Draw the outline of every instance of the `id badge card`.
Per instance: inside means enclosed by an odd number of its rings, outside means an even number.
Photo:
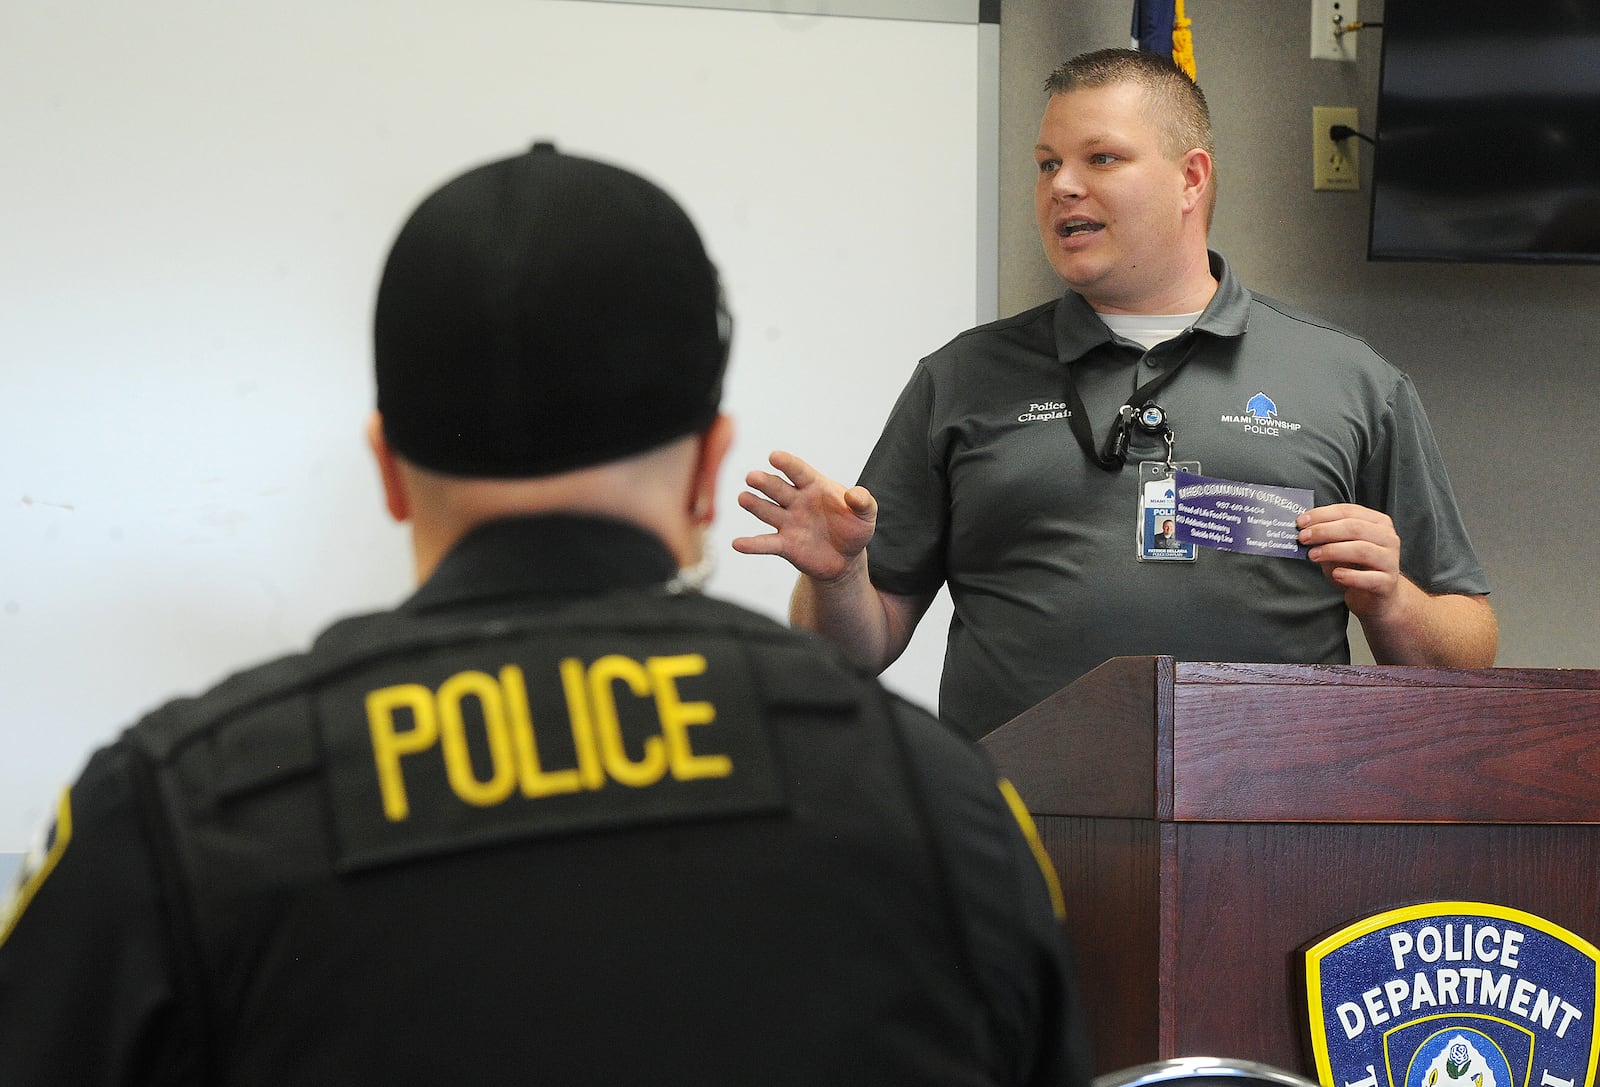
[[[1176,471],[1199,474],[1199,463],[1190,461],[1146,461],[1139,464],[1139,497],[1136,530],[1136,559],[1141,562],[1194,562],[1199,548],[1193,542],[1181,542],[1176,536]]]

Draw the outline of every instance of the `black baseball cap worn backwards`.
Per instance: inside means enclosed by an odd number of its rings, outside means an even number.
[[[389,253],[378,292],[374,324],[377,399],[386,438],[398,454],[422,467],[453,475],[504,478],[541,476],[621,459],[705,429],[717,414],[728,347],[728,326],[715,269],[684,209],[656,184],[618,167],[562,153],[543,141],[521,155],[481,165],[444,184],[415,208]]]

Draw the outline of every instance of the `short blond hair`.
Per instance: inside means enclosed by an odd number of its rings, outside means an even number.
[[[1052,96],[1076,90],[1128,83],[1139,86],[1144,92],[1147,119],[1158,131],[1164,153],[1176,161],[1193,148],[1204,149],[1212,159],[1213,167],[1209,188],[1206,219],[1209,224],[1217,196],[1217,168],[1209,109],[1204,93],[1192,79],[1168,57],[1140,50],[1112,48],[1080,54],[1059,65],[1046,80],[1043,88]]]

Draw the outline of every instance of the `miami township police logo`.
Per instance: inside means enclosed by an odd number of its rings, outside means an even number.
[[[1286,434],[1293,434],[1301,429],[1302,423],[1282,419],[1275,401],[1263,391],[1258,391],[1246,401],[1243,414],[1225,414],[1220,417],[1221,423],[1236,427],[1248,433],[1276,437]]]
[[[1490,903],[1435,902],[1388,911],[1347,926],[1306,951],[1306,978],[1311,1040],[1319,1079],[1327,1087],[1593,1087],[1600,1038],[1595,1028],[1597,982],[1600,978],[1600,951],[1583,939],[1535,915]]]

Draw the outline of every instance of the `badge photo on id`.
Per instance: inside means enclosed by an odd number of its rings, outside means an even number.
[[[1140,463],[1139,495],[1136,556],[1139,562],[1195,561],[1198,550],[1197,544],[1180,540],[1177,535],[1176,506],[1176,471],[1199,472],[1198,462],[1169,462],[1147,461]]]

